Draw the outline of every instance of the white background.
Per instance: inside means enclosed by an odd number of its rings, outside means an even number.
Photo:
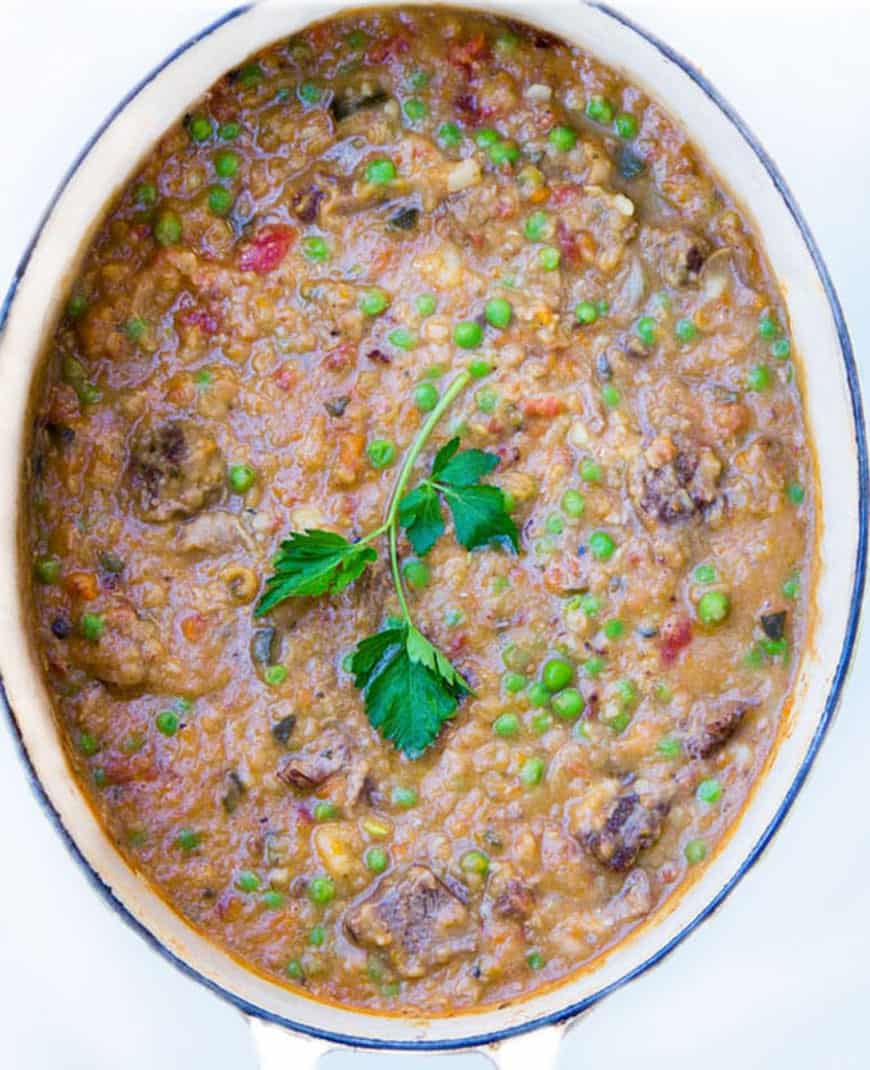
[[[656,970],[601,1005],[575,1030],[561,1066],[618,1069],[632,1067],[774,1068],[867,1067],[865,1043],[870,971],[868,796],[870,645],[864,638],[839,716],[793,815],[762,859],[714,919]],[[241,1015],[169,966],[109,912],[71,859],[34,801],[5,723],[0,723],[0,808],[4,862],[0,871],[0,1066],[14,1070],[141,1070],[204,1067],[215,1070],[253,1070],[255,1056]],[[859,0],[801,4],[791,0],[623,0],[618,6],[699,64],[754,129],[780,166],[810,222],[837,285],[866,382],[870,348],[870,6]],[[0,133],[0,295],[53,189],[86,139],[122,94],[179,42],[225,9],[222,5],[161,0],[58,0],[0,0]]]

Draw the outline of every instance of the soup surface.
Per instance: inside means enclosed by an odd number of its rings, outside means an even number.
[[[666,112],[585,52],[525,26],[452,10],[396,10],[346,15],[279,42],[228,74],[164,137],[114,202],[84,261],[50,348],[37,400],[28,484],[35,634],[75,769],[119,848],[181,914],[252,966],[285,983],[355,1006],[440,1012],[521,996],[590,962],[673,895],[735,820],[774,743],[805,633],[813,529],[812,470],[784,306],[748,222]]]

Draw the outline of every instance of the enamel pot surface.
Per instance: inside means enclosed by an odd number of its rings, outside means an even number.
[[[253,1017],[265,1066],[306,1066],[329,1044],[384,1049],[444,1050],[500,1044],[493,1055],[503,1067],[546,1061],[558,1042],[558,1030],[529,1031],[570,1021],[604,995],[656,964],[720,904],[758,857],[795,800],[834,714],[855,642],[865,573],[868,503],[867,453],[857,374],[841,310],[822,258],[782,177],[746,126],[699,72],[660,41],[607,7],[583,4],[480,3],[472,0],[463,5],[521,18],[573,41],[622,72],[675,115],[754,223],[789,306],[793,342],[802,359],[802,391],[817,460],[818,539],[814,622],[800,666],[785,733],[740,822],[696,883],[587,971],[507,1007],[435,1018],[378,1015],[319,1003],[249,970],[178,916],[117,854],[70,772],[28,633],[26,599],[28,573],[22,561],[22,476],[29,433],[29,403],[34,373],[65,296],[65,290],[111,196],[161,135],[218,77],[254,51],[342,8],[315,0],[234,9],[179,48],[120,103],[81,154],[58,191],[20,265],[0,313],[0,344],[4,389],[0,404],[0,429],[7,463],[0,468],[0,666],[7,708],[38,798],[105,900],[170,960]]]

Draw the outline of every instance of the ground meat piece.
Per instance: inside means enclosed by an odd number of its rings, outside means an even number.
[[[686,743],[686,751],[693,758],[707,759],[724,746],[737,730],[749,709],[757,704],[757,700],[732,693],[728,693],[716,699],[705,699],[695,704],[689,715],[689,733]]]
[[[718,495],[718,485],[722,471],[722,463],[712,449],[705,447],[698,450],[689,447],[676,449],[671,459],[665,461],[648,451],[640,459],[630,479],[630,493],[644,515],[652,519],[667,524],[690,518],[705,511],[713,504]]]
[[[646,228],[641,235],[641,242],[647,256],[657,264],[664,280],[669,286],[680,287],[696,281],[703,265],[711,250],[710,244],[705,238],[691,230],[682,228],[667,230],[655,228]]]
[[[477,938],[467,907],[427,867],[415,864],[380,883],[376,890],[345,915],[345,927],[352,939],[362,946],[383,951],[389,958],[394,969],[404,978],[418,978],[462,953],[475,951]]]
[[[182,552],[202,551],[214,555],[221,554],[242,545],[249,547],[253,546],[253,542],[235,514],[222,510],[200,514],[189,522],[179,527],[177,535],[177,548]]]
[[[136,506],[144,519],[151,522],[161,522],[174,518],[192,516],[217,496],[224,484],[225,466],[221,452],[213,438],[189,420],[174,420],[145,431],[136,440],[131,449],[130,477],[134,492]]]
[[[669,809],[669,802],[662,798],[642,798],[635,790],[627,789],[614,796],[600,798],[591,805],[578,837],[583,848],[601,864],[616,872],[624,872],[633,867],[640,852],[657,841],[661,833],[664,819]]]
[[[524,882],[516,878],[512,878],[507,881],[504,889],[496,899],[493,908],[493,912],[500,917],[523,920],[529,916],[534,908],[535,898],[533,890]]]
[[[157,684],[165,652],[157,625],[140,617],[130,603],[119,601],[103,611],[105,624],[103,633],[97,641],[80,638],[71,641],[70,650],[73,660],[88,673],[104,683],[122,688],[133,688]]]
[[[314,743],[291,755],[282,761],[277,772],[277,777],[289,786],[305,791],[318,787],[331,777],[342,771],[350,764],[351,758],[350,748],[344,735],[336,729],[326,729]]]

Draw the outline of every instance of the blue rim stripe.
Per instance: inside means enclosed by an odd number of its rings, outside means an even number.
[[[697,68],[661,40],[603,2],[590,5],[639,35],[671,62],[679,66],[732,123],[756,155],[784,201],[808,249],[824,289],[836,327],[850,394],[858,460],[858,543],[849,613],[843,647],[821,718],[806,755],[780,807],[737,872],[684,928],[648,959],[606,987],[580,1001],[524,1024],[490,1033],[444,1041],[389,1041],[353,1036],[305,1026],[256,1006],[218,985],[179,958],[134,917],[89,864],[63,824],[32,766],[0,678],[0,697],[14,735],[35,796],[85,874],[124,921],[176,967],[243,1012],[319,1040],[372,1050],[453,1051],[498,1043],[541,1027],[562,1024],[656,965],[712,914],[757,861],[790,809],[809,772],[836,711],[857,638],[862,598],[866,576],[870,478],[860,386],[853,350],[836,291],[818,247],[781,173],[745,122]],[[250,4],[235,8],[180,45],[121,100],[82,149],[53,196],[17,268],[0,310],[0,332],[5,324],[13,298],[46,221],[68,183],[101,134],[134,97],[177,57],[221,26],[249,10]]]

